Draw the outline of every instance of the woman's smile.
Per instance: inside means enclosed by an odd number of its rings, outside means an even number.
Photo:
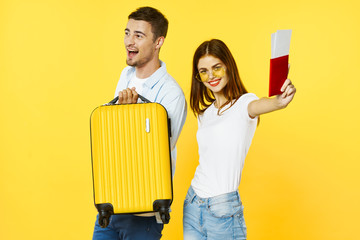
[[[210,86],[215,87],[220,83],[221,79],[220,77],[219,79],[215,79],[208,82]]]

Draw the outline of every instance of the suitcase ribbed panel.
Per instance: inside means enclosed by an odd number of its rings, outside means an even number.
[[[160,199],[172,199],[171,173],[167,116],[165,109],[161,105],[154,103],[148,103],[146,104],[137,104],[106,106],[101,106],[94,110],[91,117],[91,131],[93,172],[95,204],[110,203],[114,206],[114,213],[127,213],[146,212],[153,211],[153,201]],[[150,132],[146,132],[146,119],[149,119],[150,125]]]

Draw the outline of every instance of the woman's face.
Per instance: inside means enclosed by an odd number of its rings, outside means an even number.
[[[222,93],[223,88],[225,87],[228,82],[228,77],[227,77],[225,64],[219,59],[211,55],[205,55],[199,59],[197,67],[199,72],[198,76],[205,86],[210,89],[213,93]]]

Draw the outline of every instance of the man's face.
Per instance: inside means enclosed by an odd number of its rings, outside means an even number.
[[[156,52],[156,41],[152,38],[154,37],[152,31],[150,23],[140,20],[129,19],[127,26],[125,30],[124,42],[127,53],[127,57],[126,61],[129,66],[140,67],[144,66],[151,60],[155,57],[157,57]]]

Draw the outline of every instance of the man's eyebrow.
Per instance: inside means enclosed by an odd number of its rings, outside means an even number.
[[[140,31],[134,31],[135,34],[140,34],[146,36],[146,34],[144,32]],[[123,31],[128,32],[129,32],[131,31],[127,28]]]
[[[135,34],[141,34],[145,36],[146,36],[146,34],[140,31],[134,31]]]

